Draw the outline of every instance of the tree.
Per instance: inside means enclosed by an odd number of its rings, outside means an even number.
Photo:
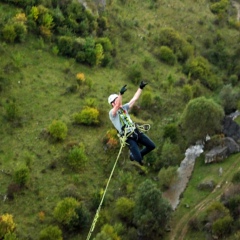
[[[191,143],[195,141],[204,139],[207,134],[212,135],[216,133],[221,131],[221,122],[224,116],[224,112],[221,106],[216,103],[211,99],[207,99],[204,97],[200,97],[190,101],[185,108],[183,113],[181,117],[180,124],[184,134],[188,141]]]
[[[134,221],[140,233],[147,239],[158,239],[164,233],[166,224],[167,224],[171,213],[171,207],[167,201],[163,198],[161,192],[151,180],[147,179],[140,185],[137,191],[136,196],[136,204],[134,210]]]

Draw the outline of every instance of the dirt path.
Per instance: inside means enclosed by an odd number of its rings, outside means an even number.
[[[178,223],[171,229],[171,233],[168,237],[169,240],[184,240],[189,228],[188,223],[192,218],[197,217],[202,210],[209,206],[210,203],[220,199],[220,197],[224,191],[225,190],[229,187],[231,183],[227,181],[228,177],[236,166],[238,162],[236,160],[236,163],[231,166],[227,171],[225,171],[224,177],[221,182],[219,182],[215,189],[203,200],[199,203],[191,210],[185,215],[184,215]],[[221,186],[220,188],[218,187]]]

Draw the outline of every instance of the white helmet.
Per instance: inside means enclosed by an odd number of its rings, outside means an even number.
[[[108,98],[108,103],[110,104],[119,96],[116,94],[111,94]]]

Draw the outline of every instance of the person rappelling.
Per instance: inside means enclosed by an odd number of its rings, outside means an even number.
[[[144,88],[148,83],[141,81],[138,89],[131,100],[127,104],[122,105],[122,96],[127,90],[127,85],[123,86],[118,94],[111,94],[108,98],[108,103],[113,107],[109,112],[109,117],[112,123],[117,130],[120,136],[122,136],[127,133],[127,137],[126,142],[129,148],[130,160],[138,162],[142,167],[143,163],[143,157],[150,152],[155,149],[155,144],[147,135],[142,132],[132,120],[128,112],[134,105],[139,98]],[[138,148],[140,143],[143,147],[142,149]]]

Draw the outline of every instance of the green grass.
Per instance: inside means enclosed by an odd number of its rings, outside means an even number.
[[[17,226],[16,233],[20,239],[38,239],[39,232],[45,227],[56,223],[53,217],[53,210],[57,203],[61,200],[66,187],[71,184],[76,185],[81,200],[87,204],[91,203],[92,194],[104,188],[119,150],[105,151],[102,141],[106,133],[112,126],[108,118],[108,112],[110,108],[107,102],[107,97],[112,93],[117,92],[124,84],[128,84],[128,90],[124,95],[124,101],[130,99],[135,92],[137,88],[127,77],[128,68],[133,64],[138,63],[143,72],[143,77],[150,83],[147,87],[154,96],[158,96],[164,101],[160,109],[153,109],[141,110],[141,115],[136,117],[139,121],[151,123],[151,129],[148,134],[155,142],[158,147],[162,144],[162,129],[165,124],[178,119],[185,105],[182,101],[179,89],[174,88],[172,92],[168,89],[167,78],[170,73],[177,82],[183,76],[180,65],[170,67],[160,62],[150,53],[153,47],[152,42],[161,27],[172,27],[176,29],[186,38],[191,38],[198,49],[202,49],[202,40],[211,36],[216,28],[213,24],[214,17],[210,12],[205,1],[198,0],[166,1],[157,1],[158,8],[151,8],[153,1],[138,1],[134,0],[125,5],[117,5],[117,1],[113,1],[107,10],[108,17],[112,20],[113,26],[109,31],[117,45],[117,56],[112,67],[106,68],[90,67],[77,64],[71,59],[53,55],[51,50],[52,46],[33,36],[29,35],[25,43],[19,44],[7,44],[1,43],[0,48],[1,59],[0,64],[1,69],[8,65],[8,70],[4,75],[8,83],[0,95],[0,169],[12,174],[8,175],[0,172],[0,192],[1,196],[5,194],[9,185],[12,181],[12,175],[17,168],[24,164],[26,152],[32,155],[31,180],[26,189],[12,201],[1,202],[1,213],[13,214]],[[149,171],[148,175],[139,175],[139,168],[130,164],[128,158],[128,151],[126,146],[123,150],[108,191],[105,211],[112,212],[115,200],[120,196],[128,196],[132,198],[139,184],[147,178],[155,177],[159,173]],[[204,165],[202,159],[198,159],[193,175],[172,221],[174,224],[190,211],[184,205],[188,204],[192,208],[212,194],[196,190],[197,184],[210,175],[217,182],[221,180],[218,175],[219,165],[223,167],[223,177],[227,168],[237,159],[237,154],[220,164]],[[100,112],[100,125],[95,127],[77,126],[73,124],[72,114],[84,108],[86,98],[96,98]],[[89,162],[84,169],[78,172],[71,171],[65,163],[67,152],[67,146],[73,142],[84,143]],[[56,143],[43,134],[54,119],[64,121],[68,127],[68,135],[64,141]],[[5,106],[10,100],[15,100],[21,114],[21,127],[6,120]],[[75,76],[78,72],[83,72],[87,80],[92,82],[92,90],[81,86],[76,93],[66,93],[66,89],[76,83]],[[0,15],[4,17],[13,17],[17,9],[1,3],[0,8]],[[88,229],[73,236],[68,236],[68,240],[85,239]],[[235,36],[237,32],[222,27],[219,31],[231,36]],[[130,30],[131,40],[127,41],[122,38],[122,33]],[[45,220],[41,222],[38,215],[42,210],[45,214]],[[143,66],[146,59],[152,60],[147,68]],[[232,37],[228,40],[233,46],[237,40]],[[133,177],[129,181],[123,178],[128,174]],[[124,189],[126,180],[129,190]],[[52,164],[56,165],[56,169],[50,169]],[[92,217],[96,213],[92,211]]]

